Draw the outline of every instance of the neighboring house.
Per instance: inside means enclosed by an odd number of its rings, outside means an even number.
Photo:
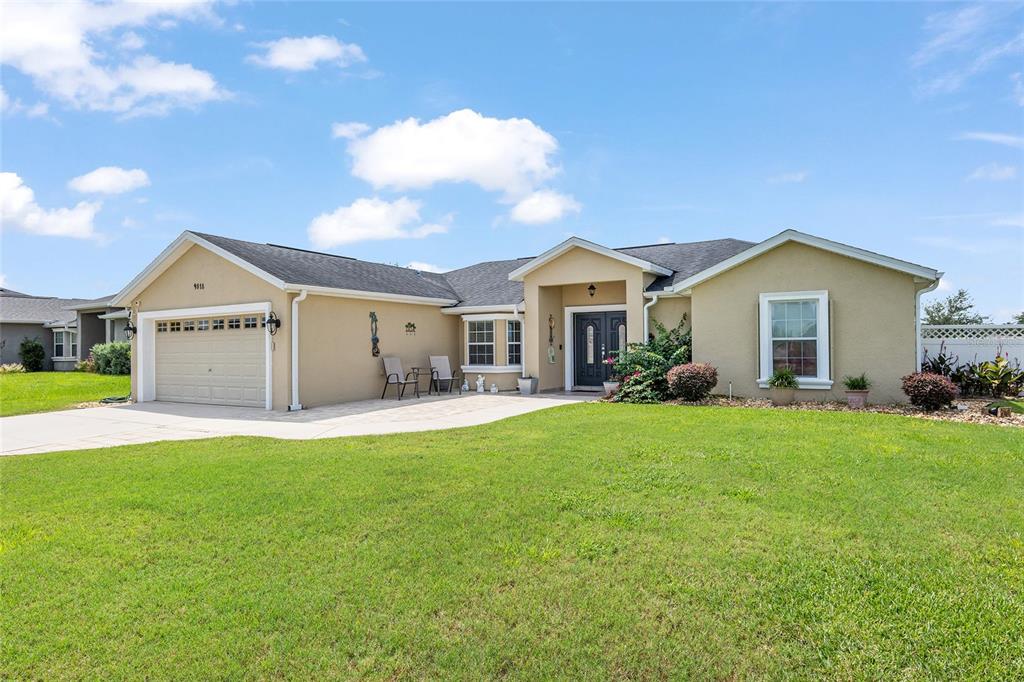
[[[106,305],[111,296],[92,300],[34,296],[0,288],[0,362],[5,363],[20,363],[19,348],[24,338],[35,338],[41,342],[45,350],[44,371],[73,371],[79,361],[88,357],[92,347],[98,343],[126,339],[124,331],[128,315],[124,308],[112,308]]]
[[[899,378],[917,367],[919,294],[937,286],[941,272],[925,267],[791,230],[756,244],[732,239],[612,249],[574,237],[535,257],[482,263],[440,275],[271,244],[261,244],[186,231],[108,303],[109,307],[130,307],[137,332],[133,340],[133,394],[139,399],[246,405],[294,409],[379,396],[384,380],[380,355],[399,355],[406,369],[427,364],[427,355],[448,355],[473,384],[477,374],[502,389],[513,389],[520,375],[537,376],[540,390],[585,390],[600,387],[610,368],[601,361],[624,344],[647,339],[651,318],[671,327],[685,317],[692,328],[694,361],[715,364],[719,374],[718,391],[756,397],[766,395],[766,381],[775,366],[792,365],[801,376],[800,399],[840,398],[842,376],[867,372],[873,383],[872,397],[876,402],[902,400]]]
[[[21,363],[19,352],[21,342],[25,339],[38,339],[45,349],[43,370],[56,370],[73,369],[77,362],[78,348],[76,313],[66,307],[80,303],[83,299],[70,299],[35,296],[0,289],[0,363]]]

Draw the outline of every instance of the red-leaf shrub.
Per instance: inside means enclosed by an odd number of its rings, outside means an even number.
[[[712,389],[717,383],[717,369],[708,363],[689,363],[672,367],[667,374],[667,381],[672,395],[687,401],[698,401],[706,399],[710,394]]]
[[[928,410],[935,410],[950,404],[958,395],[958,389],[950,379],[941,375],[927,372],[918,372],[902,377],[902,389],[907,395],[912,405],[918,406]]]

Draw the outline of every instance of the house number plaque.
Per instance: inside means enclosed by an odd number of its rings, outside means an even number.
[[[205,289],[205,283],[202,283],[198,282],[193,284],[194,290],[200,291]]]

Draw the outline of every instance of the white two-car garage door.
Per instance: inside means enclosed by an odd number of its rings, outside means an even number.
[[[258,313],[236,315],[156,321],[155,350],[155,399],[165,401],[264,407],[266,398],[266,332],[262,326],[263,316]]]

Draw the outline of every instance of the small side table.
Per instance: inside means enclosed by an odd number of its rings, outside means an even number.
[[[418,399],[420,397],[419,382],[422,375],[428,376],[430,380],[428,384],[428,395],[432,395],[433,379],[433,372],[437,369],[433,367],[410,367],[411,370],[414,375],[415,383],[415,394]]]

